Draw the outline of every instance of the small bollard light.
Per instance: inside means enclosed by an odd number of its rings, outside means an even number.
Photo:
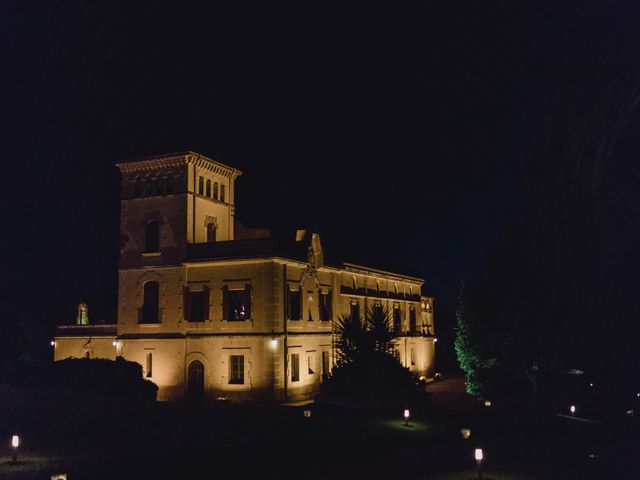
[[[303,416],[306,418],[310,418],[311,416],[311,410],[307,409],[306,408],[303,412]]]
[[[480,448],[476,448],[474,452],[474,457],[476,461],[477,474],[478,480],[482,480],[482,471],[481,467],[484,456],[483,454],[483,450]]]
[[[492,403],[490,400],[485,400],[484,402],[484,406],[487,407],[491,407]]]
[[[626,415],[629,416],[634,416],[635,413],[633,409],[628,409],[630,410],[626,410]]]
[[[467,428],[462,428],[461,431],[461,435],[463,439],[467,439],[470,438],[471,434],[471,430]]]
[[[576,411],[576,409],[575,405],[571,405],[569,409],[572,416],[574,416]]]
[[[12,462],[17,464],[18,450],[20,443],[20,439],[18,435],[13,435],[11,440],[12,452]]]
[[[409,409],[406,409],[404,410],[405,426],[409,426],[408,425],[410,415],[410,413]]]
[[[589,385],[589,387],[592,387],[590,388],[594,387],[594,383],[592,382],[590,382]]]

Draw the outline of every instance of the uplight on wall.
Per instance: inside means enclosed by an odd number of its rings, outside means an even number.
[[[276,350],[278,346],[278,340],[276,338],[272,338],[270,342],[270,345],[272,350]]]

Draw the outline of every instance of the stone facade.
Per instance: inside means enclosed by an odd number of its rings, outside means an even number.
[[[393,315],[399,360],[417,375],[430,377],[434,363],[433,298],[421,296],[422,279],[350,264],[326,265],[319,234],[302,230],[283,237],[242,227],[234,220],[235,180],[241,172],[198,154],[189,152],[118,163],[122,176],[121,224],[122,248],[119,276],[118,325],[105,326],[83,325],[58,327],[55,343],[55,359],[89,356],[114,359],[117,355],[142,364],[144,375],[159,386],[159,400],[222,397],[238,401],[287,401],[311,398],[336,362],[331,323],[340,315],[359,311],[361,316],[374,305],[388,308]]]

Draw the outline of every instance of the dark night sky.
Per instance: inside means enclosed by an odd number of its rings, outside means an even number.
[[[263,4],[233,7],[131,2],[12,1],[0,4],[0,143],[3,159],[2,217],[3,221],[2,323],[7,327],[20,311],[29,311],[47,325],[71,321],[80,296],[88,300],[93,319],[114,320],[118,240],[118,177],[113,163],[120,158],[188,150],[214,155],[245,172],[238,183],[238,218],[249,226],[312,226],[322,231],[324,246],[335,257],[426,277],[425,292],[436,296],[439,327],[450,328],[457,290],[486,244],[515,213],[524,176],[523,165],[536,149],[550,107],[566,76],[587,62],[614,19],[594,2],[570,8],[551,2],[392,2],[380,7],[342,2],[302,3],[292,7]]]

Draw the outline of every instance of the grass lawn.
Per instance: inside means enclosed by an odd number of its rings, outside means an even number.
[[[485,450],[484,479],[524,480],[612,478],[639,478],[640,466],[635,450],[640,445],[637,425],[633,421],[617,424],[595,424],[557,417],[540,417],[522,408],[495,405],[488,409],[463,395],[455,381],[434,387],[434,409],[429,417],[411,420],[406,427],[401,412],[392,416],[336,405],[314,405],[310,407],[172,404],[165,403],[145,404],[121,400],[80,396],[76,393],[29,388],[0,387],[0,440],[0,479],[49,479],[53,473],[67,473],[69,479],[214,478],[221,476],[279,478],[401,478],[470,480],[476,478],[473,451],[479,445]],[[10,464],[9,438],[15,431],[22,435],[19,465]],[[464,440],[459,433],[462,426],[472,429],[471,439]],[[308,407],[312,410],[312,418],[305,418],[302,411]]]

